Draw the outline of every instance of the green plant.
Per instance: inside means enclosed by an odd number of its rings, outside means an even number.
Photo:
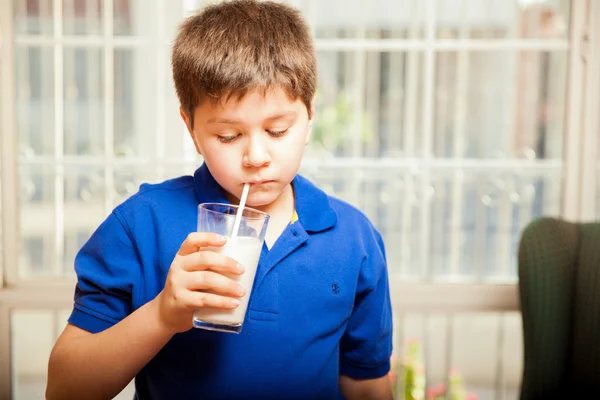
[[[425,398],[425,380],[424,371],[421,359],[421,347],[419,342],[415,340],[408,342],[406,353],[404,357],[402,369],[403,377],[403,383],[404,391],[402,399],[405,400],[421,400]]]
[[[427,389],[427,400],[445,400],[448,392],[450,400],[477,400],[477,396],[473,393],[468,392],[465,387],[464,380],[458,369],[456,367],[452,367],[449,371],[448,385],[445,383],[440,383]]]
[[[360,117],[356,117],[355,107],[349,97],[342,91],[337,97],[335,103],[325,104],[317,97],[315,106],[316,110],[315,121],[313,126],[312,141],[312,148],[321,151],[334,151],[345,142],[350,140],[352,129],[356,129],[354,125],[359,124],[360,134],[360,139],[363,143],[371,141],[373,136],[372,127],[372,119],[370,115],[367,111],[363,110]]]
[[[467,400],[467,393],[464,384],[462,376],[456,368],[451,368],[449,375],[449,382],[450,400]]]

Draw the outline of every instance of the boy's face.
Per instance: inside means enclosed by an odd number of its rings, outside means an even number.
[[[227,101],[215,104],[205,100],[195,111],[193,130],[185,111],[181,113],[199,154],[203,155],[206,164],[216,181],[231,195],[239,200],[246,182],[251,183],[246,205],[257,208],[269,206],[276,201],[295,176],[299,168],[305,145],[309,142],[312,126],[306,107],[300,99],[292,100],[281,88],[272,88],[264,95],[259,91],[250,92],[239,101],[234,97]]]

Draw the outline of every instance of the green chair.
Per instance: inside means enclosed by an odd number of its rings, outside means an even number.
[[[522,314],[524,345],[524,366],[521,393],[521,400],[557,399],[600,399],[600,223],[572,223],[555,218],[543,217],[533,221],[524,229],[519,246],[518,260],[519,290]]]

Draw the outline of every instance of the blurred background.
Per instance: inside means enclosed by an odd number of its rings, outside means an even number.
[[[350,202],[365,212],[385,237],[395,314],[395,359],[411,351],[421,360],[423,379],[431,390],[457,376],[474,399],[518,399],[523,356],[516,255],[522,228],[541,215],[557,216],[578,222],[600,218],[599,112],[600,4],[590,0],[293,0],[310,23],[318,52],[319,78],[315,133],[300,171],[326,191]],[[74,286],[73,256],[112,208],[136,191],[141,182],[154,182],[192,172],[200,163],[179,116],[170,70],[170,47],[179,21],[206,3],[198,0],[0,0],[0,204],[2,256],[0,266],[0,398],[43,399],[48,356],[70,313]],[[133,398],[131,384],[118,398]]]

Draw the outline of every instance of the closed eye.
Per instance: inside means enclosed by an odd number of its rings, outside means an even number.
[[[238,134],[236,135],[222,136],[218,136],[219,141],[220,141],[223,143],[228,143],[232,142],[238,138],[242,134]]]
[[[288,132],[288,129],[284,129],[286,130],[278,131],[270,130],[266,130],[271,136],[276,137],[280,137],[284,135]]]

